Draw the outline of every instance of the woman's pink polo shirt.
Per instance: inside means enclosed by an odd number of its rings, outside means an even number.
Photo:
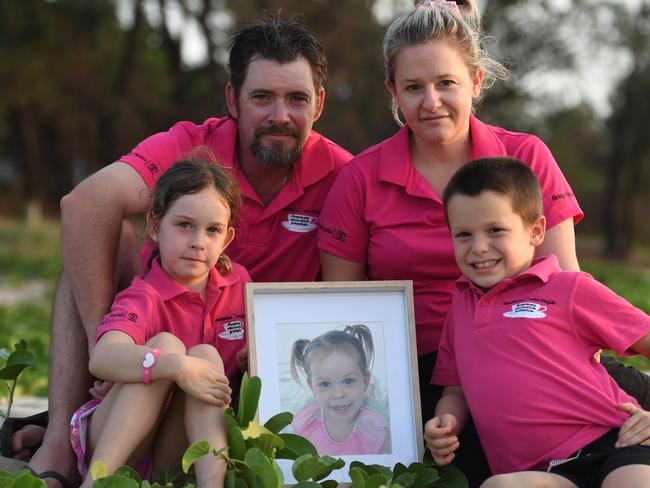
[[[223,361],[226,375],[233,382],[238,371],[235,353],[246,346],[245,329],[245,284],[251,281],[247,271],[241,266],[234,263],[232,272],[222,276],[215,268],[210,271],[205,304],[199,293],[193,292],[178,284],[161,268],[159,259],[155,259],[149,272],[143,277],[136,277],[130,286],[116,296],[110,311],[101,322],[97,331],[97,339],[110,330],[119,330],[129,335],[138,344],[143,345],[152,337],[161,332],[168,332],[179,338],[188,349],[196,344],[212,344],[218,351]]]
[[[437,195],[412,164],[409,142],[409,130],[406,126],[393,136],[360,154],[344,167],[329,193],[321,214],[318,243],[321,250],[351,261],[366,263],[368,278],[372,280],[413,280],[418,354],[422,355],[437,350],[445,317],[449,309],[454,283],[461,273],[455,262],[451,238],[445,220],[441,197]],[[512,132],[485,124],[472,116],[469,123],[472,141],[471,158],[509,156],[517,158],[530,165],[540,182],[543,194],[544,210],[549,228],[569,218],[577,223],[583,215],[572,190],[545,144],[535,136]]]

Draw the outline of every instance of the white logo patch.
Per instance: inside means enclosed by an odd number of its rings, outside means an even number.
[[[239,340],[243,339],[243,327],[244,325],[242,321],[230,321],[223,324],[224,331],[219,333],[219,337],[226,340]]]
[[[503,313],[503,316],[511,318],[543,318],[547,316],[544,312],[547,310],[547,307],[533,302],[521,302],[516,304],[512,305],[512,310],[507,312]]]
[[[301,214],[289,213],[287,216],[287,220],[282,222],[283,227],[290,231],[294,232],[305,233],[315,230],[317,226],[317,217],[306,215]]]

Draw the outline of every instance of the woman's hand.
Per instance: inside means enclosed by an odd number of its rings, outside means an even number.
[[[631,414],[631,416],[624,422],[619,431],[618,439],[616,443],[616,447],[623,447],[637,445],[646,445],[650,446],[650,413],[631,403],[622,403],[617,405],[618,409]]]
[[[456,417],[451,414],[444,414],[438,417],[434,417],[425,424],[424,436],[427,446],[431,452],[433,458],[437,465],[441,466],[449,464],[452,462],[455,456],[454,452],[458,449],[459,445],[458,437],[455,433],[458,425]]]
[[[204,359],[190,356],[184,356],[181,361],[181,365],[174,379],[176,383],[185,393],[205,402],[218,407],[223,407],[229,404],[231,400],[231,389],[228,385],[228,379],[226,375],[210,362]]]

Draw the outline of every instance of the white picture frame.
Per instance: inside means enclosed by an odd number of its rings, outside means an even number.
[[[371,333],[375,352],[370,380],[366,390],[364,418],[383,418],[390,434],[379,453],[338,454],[334,452],[318,453],[343,458],[346,462],[345,468],[332,472],[330,478],[342,483],[350,482],[348,471],[351,462],[356,460],[369,464],[377,464],[392,467],[399,462],[406,465],[423,460],[423,443],[413,306],[412,281],[364,281],[358,282],[277,283],[249,283],[246,288],[249,372],[263,380],[257,420],[262,424],[278,412],[289,411],[303,419],[308,409],[303,405],[321,406],[303,376],[300,383],[296,382],[290,368],[293,346],[298,339],[312,340],[331,330],[345,330],[346,326],[364,324]],[[295,483],[291,470],[292,461],[278,460],[287,484]],[[361,444],[373,444],[365,438],[361,437]],[[319,410],[323,420],[326,407]],[[361,420],[356,420],[355,428],[363,424]],[[360,419],[360,412],[355,418]]]

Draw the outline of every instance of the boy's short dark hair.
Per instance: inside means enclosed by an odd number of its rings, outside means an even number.
[[[483,158],[471,161],[458,170],[450,180],[443,193],[443,202],[446,218],[448,223],[447,209],[449,200],[455,195],[476,196],[486,191],[491,191],[510,197],[513,211],[521,217],[524,223],[530,225],[537,221],[543,214],[542,194],[540,185],[535,175],[529,166],[514,158],[503,157]]]
[[[238,96],[245,79],[250,62],[256,58],[271,60],[283,64],[292,62],[302,55],[310,65],[315,88],[317,92],[322,86],[327,74],[327,63],[324,51],[320,43],[305,25],[297,21],[294,17],[284,20],[279,17],[268,14],[263,14],[258,24],[249,25],[236,32],[230,39],[228,67],[230,72],[230,81],[234,88],[235,94]]]

